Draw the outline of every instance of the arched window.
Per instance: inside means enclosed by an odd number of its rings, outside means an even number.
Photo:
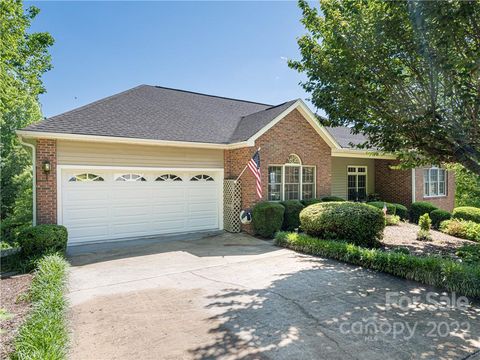
[[[84,174],[79,174],[74,176],[69,179],[69,182],[80,182],[99,181],[104,181],[103,177],[100,176],[95,174],[89,173],[82,173]]]
[[[300,165],[302,164],[301,160],[299,156],[295,154],[290,154],[287,159],[286,164],[296,165]]]
[[[179,176],[172,174],[166,174],[159,176],[154,180],[157,181],[182,181],[182,180]]]
[[[144,182],[147,180],[142,175],[136,174],[126,174],[119,176],[114,180],[117,181],[131,182],[140,181]]]
[[[211,176],[203,174],[199,174],[201,175],[197,175],[191,178],[190,181],[214,181],[214,180]]]

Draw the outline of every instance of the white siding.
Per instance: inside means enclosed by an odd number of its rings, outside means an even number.
[[[119,144],[59,140],[57,143],[57,161],[59,165],[92,165],[115,166],[161,167],[209,168],[223,168],[223,150],[213,149],[187,148],[166,146]]]

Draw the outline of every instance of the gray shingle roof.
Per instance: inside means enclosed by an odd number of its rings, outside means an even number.
[[[284,108],[284,104],[274,107],[270,105],[203,94],[148,85],[142,85],[137,87],[92,103],[79,108],[44,120],[36,124],[31,125],[22,130],[30,131],[119,137],[224,144],[247,139],[253,135],[260,129],[274,119],[279,110]]]
[[[342,148],[354,148],[354,145],[358,145],[364,143],[368,139],[362,134],[352,134],[350,127],[341,126],[339,127],[324,127],[332,136],[338,143]]]

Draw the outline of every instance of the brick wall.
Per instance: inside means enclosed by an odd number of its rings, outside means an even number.
[[[257,202],[267,199],[268,173],[268,164],[284,164],[290,154],[295,153],[301,158],[303,165],[316,165],[316,197],[330,195],[331,189],[331,149],[298,111],[294,110],[278,123],[257,139],[254,147],[231,150],[226,150],[224,156],[225,178],[236,178],[245,166],[258,147],[262,147],[260,152],[263,193],[263,199],[258,199],[255,188],[255,179],[247,168],[241,179],[242,187],[242,208],[252,208]],[[252,232],[252,228],[248,226],[241,228],[248,232]]]
[[[389,202],[397,203],[409,206],[412,202],[412,170],[404,170],[392,169],[392,166],[397,165],[399,161],[391,160],[375,159],[375,193],[379,194],[382,200]]]
[[[455,203],[455,180],[454,173],[450,171],[447,174],[447,195],[439,197],[432,198],[424,197],[424,169],[429,167],[424,167],[420,168],[417,168],[415,172],[415,177],[416,201],[427,201],[442,209],[449,211],[453,210]]]
[[[36,175],[37,213],[37,224],[57,224],[57,198],[56,157],[56,140],[42,139],[37,139],[36,150]],[[50,173],[45,173],[42,169],[42,165],[47,159],[50,163],[51,169]]]

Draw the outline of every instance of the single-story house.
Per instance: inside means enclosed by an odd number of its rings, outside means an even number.
[[[259,199],[256,193],[254,176],[247,170],[237,183],[226,179],[234,179],[240,174],[255,151],[260,148],[263,200],[278,201],[292,199],[306,199],[332,195],[355,201],[364,201],[369,193],[377,193],[384,200],[408,205],[414,201],[426,200],[448,210],[453,208],[455,187],[453,174],[437,167],[408,170],[391,169],[397,163],[395,156],[356,149],[351,145],[363,141],[362,136],[351,134],[349,128],[327,128],[319,124],[318,119],[302,100],[297,99],[277,105],[259,103],[155,86],[142,85],[45,120],[17,131],[22,141],[35,151],[36,223],[64,224],[69,230],[69,246],[87,242],[218,229],[224,229],[224,222],[235,221],[241,209],[251,208]],[[243,230],[252,231],[248,225]]]

